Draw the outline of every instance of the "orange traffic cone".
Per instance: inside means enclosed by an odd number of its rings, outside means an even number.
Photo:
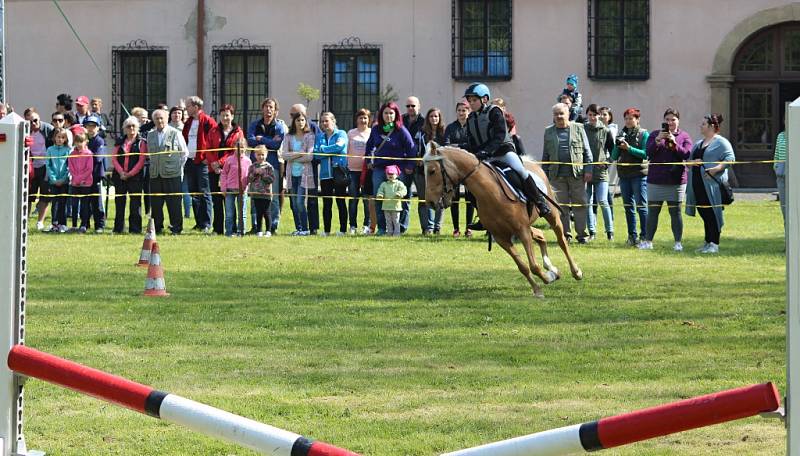
[[[170,296],[166,291],[159,249],[157,242],[153,242],[150,255],[149,266],[145,285],[144,296]]]
[[[137,266],[141,267],[145,267],[149,266],[152,246],[156,240],[156,236],[154,228],[154,223],[152,217],[149,221],[148,227],[145,235],[141,251],[139,260]]]

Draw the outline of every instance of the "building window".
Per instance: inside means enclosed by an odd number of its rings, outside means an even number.
[[[510,80],[512,76],[512,0],[452,0],[452,54],[451,59],[452,77],[457,80]]]
[[[251,121],[261,117],[260,103],[269,95],[268,77],[269,73],[269,49],[265,46],[252,45],[247,39],[238,39],[228,44],[213,47],[212,114],[216,114],[224,104],[232,104],[236,110],[234,114],[236,122],[246,127]]]
[[[167,48],[151,46],[143,40],[135,40],[124,46],[112,47],[112,127],[115,132],[119,131],[122,123],[133,107],[142,107],[151,112],[160,104],[167,102]]]
[[[588,76],[593,79],[634,80],[644,80],[649,78],[650,0],[588,0],[588,26]]]
[[[323,109],[332,112],[336,117],[338,127],[346,131],[354,127],[354,118],[355,112],[362,108],[366,108],[373,112],[378,110],[380,102],[380,50],[377,46],[361,43],[359,38],[348,38],[337,44],[325,46],[323,50]]]

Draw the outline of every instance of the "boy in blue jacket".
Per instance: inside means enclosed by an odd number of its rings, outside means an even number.
[[[100,135],[102,121],[99,116],[92,114],[85,118],[83,124],[87,131],[87,135],[89,139],[87,147],[91,150],[94,156],[93,172],[92,174],[93,180],[91,193],[97,195],[86,198],[89,205],[89,210],[94,220],[95,232],[102,233],[104,229],[105,221],[105,214],[102,202],[101,189],[101,184],[105,177],[106,167],[105,146],[105,141]]]

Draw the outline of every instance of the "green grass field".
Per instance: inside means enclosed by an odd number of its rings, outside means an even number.
[[[287,207],[280,235],[270,239],[209,237],[197,234],[159,238],[170,298],[142,298],[146,270],[134,267],[142,242],[141,236],[31,234],[29,241],[29,282],[26,343],[32,347],[366,455],[433,455],[744,385],[772,381],[785,392],[785,260],[780,212],[775,202],[738,201],[727,210],[721,255],[708,257],[693,253],[702,242],[702,220],[685,218],[684,253],[673,253],[668,217],[664,209],[654,251],[642,252],[624,246],[624,218],[617,204],[617,241],[572,247],[586,278],[579,283],[567,277],[545,288],[546,300],[535,300],[510,258],[497,246],[489,253],[482,235],[472,239],[405,237],[290,238]],[[247,450],[32,379],[26,385],[25,432],[29,448],[45,450],[49,455],[246,455]],[[753,418],[656,439],[603,453],[615,455],[776,455],[785,452],[785,431],[780,421]],[[564,274],[569,272],[563,257],[552,244],[551,257]],[[415,209],[411,226],[419,233]]]

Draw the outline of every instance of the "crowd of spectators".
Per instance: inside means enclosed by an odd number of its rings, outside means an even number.
[[[302,104],[292,105],[285,121],[280,118],[280,103],[272,97],[261,102],[262,116],[239,125],[232,105],[222,105],[216,119],[205,113],[203,99],[193,95],[173,106],[161,105],[150,114],[143,107],[134,107],[122,122],[119,137],[111,137],[112,126],[100,99],[60,94],[48,124],[34,107],[23,112],[31,127],[31,205],[36,202],[37,229],[52,232],[104,232],[110,185],[114,187],[114,233],[142,233],[142,209],[153,217],[156,232],[183,233],[185,219],[194,218],[193,230],[230,236],[273,236],[279,228],[285,199],[293,215],[292,235],[401,234],[410,231],[409,197],[417,195],[420,231],[425,235],[441,234],[443,211],[425,203],[425,177],[421,159],[429,141],[466,148],[469,105],[462,99],[455,106],[453,122],[445,122],[446,112],[434,106],[424,111],[417,96],[407,97],[404,114],[395,102],[384,103],[374,116],[366,107],[355,112],[353,130],[340,131],[335,116],[328,111],[311,120]],[[616,125],[611,108],[592,103],[584,108],[584,96],[578,89],[578,76],[570,74],[553,107],[553,124],[544,130],[542,165],[563,207],[562,219],[568,239],[582,244],[596,240],[601,216],[607,240],[614,240],[613,200],[618,188],[624,208],[628,245],[648,250],[653,248],[661,207],[666,203],[671,223],[674,250],[682,251],[682,204],[688,215],[701,214],[707,239],[700,252],[716,253],[723,222],[719,182],[727,182],[729,164],[735,158],[730,143],[719,134],[721,115],[706,115],[700,127],[701,140],[693,141],[689,132],[680,126],[680,112],[671,106],[664,111],[661,128],[648,131],[640,125],[640,111],[633,107],[624,110],[622,127]],[[450,211],[454,237],[472,236],[475,199],[464,189],[456,194]],[[491,101],[502,109],[517,152],[524,153],[522,138],[517,134],[515,119],[501,98]],[[460,224],[461,198],[465,199],[465,224]],[[332,227],[334,203],[338,213],[338,227]],[[776,165],[776,173],[782,179],[782,165]],[[169,223],[162,214],[166,204]],[[45,223],[50,208],[51,223]]]

